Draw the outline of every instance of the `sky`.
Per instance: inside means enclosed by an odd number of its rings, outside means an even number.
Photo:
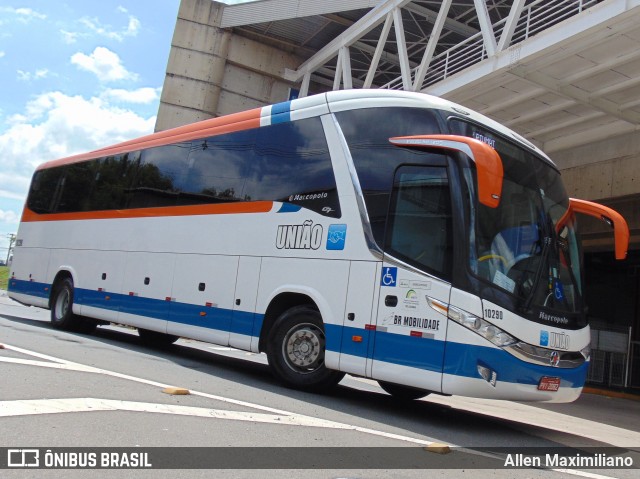
[[[9,234],[16,233],[31,178],[36,166],[46,161],[92,150],[151,133],[154,127],[175,23],[180,0],[0,0],[0,176],[0,259],[6,259]],[[228,0],[224,3],[240,3],[244,1]]]

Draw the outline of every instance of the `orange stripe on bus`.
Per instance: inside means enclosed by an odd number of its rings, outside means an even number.
[[[118,210],[109,210],[82,212],[46,214],[38,214],[25,207],[22,217],[22,222],[86,220],[140,218],[207,215],[253,213],[268,213],[274,204],[270,201],[257,201],[255,202],[247,202],[167,207],[145,208]]]
[[[149,135],[143,137],[100,149],[90,152],[47,162],[37,167],[38,170],[69,164],[102,157],[180,142],[251,129],[260,128],[260,120],[261,108],[233,114],[222,117],[206,120]]]

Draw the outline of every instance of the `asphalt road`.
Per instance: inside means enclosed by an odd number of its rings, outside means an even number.
[[[68,478],[79,477],[279,477],[302,476],[306,478],[449,477],[543,478],[591,477],[636,478],[640,461],[640,452],[631,453],[636,469],[589,469],[568,467],[503,469],[507,451],[498,448],[535,448],[539,451],[581,451],[593,446],[640,449],[640,402],[584,394],[576,403],[556,405],[525,404],[432,395],[420,401],[402,402],[384,393],[374,381],[347,376],[336,390],[323,394],[310,394],[284,388],[271,376],[264,356],[182,339],[167,349],[151,349],[140,344],[136,331],[118,326],[102,326],[92,335],[58,331],[49,326],[49,311],[19,305],[0,293],[0,411],[0,448],[39,449],[43,461],[45,451],[95,451],[87,448],[122,448],[126,453],[151,449],[149,461],[172,469],[94,470],[9,468],[0,471],[1,478],[22,477]],[[189,395],[171,395],[162,391],[168,387],[187,388]],[[452,446],[452,452],[445,455],[429,452],[440,444]],[[430,470],[401,468],[426,464]],[[186,469],[203,463],[208,469]],[[376,464],[375,470],[361,464]],[[621,451],[598,449],[612,454]]]

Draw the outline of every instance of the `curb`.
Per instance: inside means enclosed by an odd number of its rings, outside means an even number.
[[[604,396],[614,398],[618,398],[631,400],[636,401],[640,401],[640,395],[610,390],[591,387],[584,387],[582,392],[587,394],[591,394]]]

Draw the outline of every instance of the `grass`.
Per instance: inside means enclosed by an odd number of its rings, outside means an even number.
[[[8,280],[9,268],[6,266],[0,266],[0,289],[6,290],[7,288]]]

